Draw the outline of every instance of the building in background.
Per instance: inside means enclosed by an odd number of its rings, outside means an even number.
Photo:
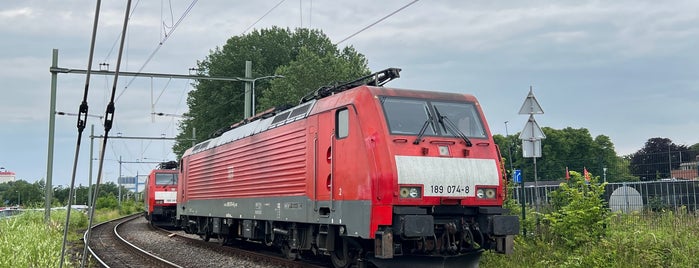
[[[0,183],[13,182],[16,180],[16,177],[14,172],[8,171],[3,168],[0,168]]]
[[[697,156],[697,160],[692,162],[685,162],[681,163],[679,169],[673,170],[671,170],[671,174],[672,178],[679,179],[699,179],[699,156]]]

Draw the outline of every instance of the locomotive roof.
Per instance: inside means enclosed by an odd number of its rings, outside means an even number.
[[[220,146],[274,128],[305,118],[309,115],[318,100],[326,97],[352,89],[362,87],[366,88],[374,95],[401,96],[405,97],[426,98],[449,100],[462,100],[476,102],[475,97],[465,94],[414,90],[390,88],[383,87],[384,84],[394,79],[399,77],[400,69],[394,68],[390,68],[340,85],[322,87],[304,97],[299,105],[279,112],[272,110],[250,119],[245,120],[230,127],[224,129],[218,132],[215,137],[200,143],[189,149],[182,156],[191,155],[206,150]]]
[[[256,120],[239,125],[235,125],[235,127],[223,133],[218,136],[200,143],[187,150],[184,155],[190,155],[247,137],[274,128],[302,119],[308,116],[317,100],[313,100],[288,109],[278,112],[273,116]]]

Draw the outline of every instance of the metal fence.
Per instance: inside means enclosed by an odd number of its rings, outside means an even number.
[[[606,185],[603,197],[611,211],[632,216],[644,217],[649,220],[663,212],[673,211],[676,215],[695,224],[699,222],[699,180],[671,180],[636,182],[610,183]],[[532,183],[525,184],[524,196],[526,205],[543,213],[551,211],[552,207],[551,192],[557,190],[562,182],[539,182],[537,186]],[[520,200],[521,188],[517,187],[511,191],[513,199]],[[687,224],[688,222],[681,222],[677,224]]]

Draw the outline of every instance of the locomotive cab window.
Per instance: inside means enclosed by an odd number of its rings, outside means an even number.
[[[347,108],[339,110],[336,113],[336,137],[340,139],[343,138],[347,137],[349,133],[349,113]]]
[[[462,133],[467,137],[482,138],[486,138],[486,132],[483,126],[480,115],[474,103],[466,102],[454,102],[412,98],[386,97],[385,96],[380,98],[389,129],[390,133],[396,135],[414,135],[458,137]],[[424,133],[420,133],[424,126]]]
[[[458,130],[468,137],[485,138],[486,134],[481,122],[480,117],[475,107],[472,103],[444,102],[431,102],[438,115],[442,117],[443,121],[448,121],[439,124],[440,133],[447,135],[451,135],[446,126],[448,124],[452,124],[456,126]]]
[[[391,134],[408,135],[418,135],[424,124],[430,120],[430,115],[426,100],[413,99],[395,98],[383,97],[381,100]],[[430,121],[424,135],[435,135],[434,125]]]
[[[158,185],[172,185],[177,184],[178,174],[172,173],[156,173],[155,176],[155,184]]]

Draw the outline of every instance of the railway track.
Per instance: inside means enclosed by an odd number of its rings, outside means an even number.
[[[311,268],[328,267],[329,263],[317,262],[297,261],[290,260],[260,245],[243,241],[232,241],[233,247],[225,246],[215,238],[208,242],[204,241],[200,238],[177,231],[167,230],[151,226],[140,214],[122,218],[94,226],[88,247],[94,261],[92,267],[238,267],[272,267]]]
[[[258,244],[250,242],[237,240],[224,243],[214,238],[209,241],[205,241],[200,238],[191,235],[187,235],[180,231],[171,231],[149,225],[152,230],[172,238],[182,244],[192,245],[198,247],[203,248],[239,258],[262,264],[263,266],[270,267],[305,268],[324,268],[328,267],[329,263],[317,262],[312,262],[297,260],[291,260],[282,256],[282,254],[270,251],[270,249]]]
[[[120,226],[125,223],[135,219],[141,217],[140,213],[115,220],[102,223],[95,225],[92,229],[91,239],[88,244],[88,249],[93,258],[103,267],[182,267],[148,252],[131,243],[125,239],[119,234]],[[84,238],[88,235],[86,232]]]

